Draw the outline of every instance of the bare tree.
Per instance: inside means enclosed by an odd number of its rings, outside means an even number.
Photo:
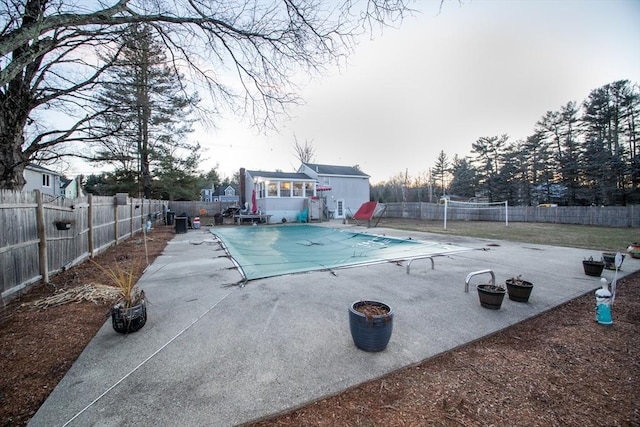
[[[410,11],[407,0],[353,0],[329,1],[283,0],[278,2],[262,0],[107,0],[91,2],[83,6],[75,0],[0,0],[0,188],[19,189],[24,185],[23,170],[27,163],[34,160],[47,161],[62,155],[91,156],[78,150],[78,145],[87,146],[111,131],[94,124],[93,119],[106,112],[93,109],[89,102],[104,73],[120,56],[119,39],[125,27],[133,23],[148,23],[167,47],[172,65],[179,71],[186,70],[191,82],[198,82],[206,87],[216,108],[227,108],[246,117],[259,127],[274,127],[274,119],[289,104],[300,101],[290,76],[300,69],[308,73],[322,72],[327,65],[339,63],[350,53],[358,34],[400,19]],[[43,111],[59,113],[55,126],[45,122]],[[74,149],[62,150],[66,143],[76,143]]]
[[[306,140],[303,145],[299,143],[296,136],[294,136],[294,141],[293,146],[295,153],[296,158],[302,163],[312,163],[315,158],[315,149],[313,146],[313,140],[310,141]]]

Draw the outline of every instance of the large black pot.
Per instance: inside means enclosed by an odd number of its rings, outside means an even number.
[[[604,264],[604,268],[610,270],[616,270],[615,260],[616,254],[617,253],[608,252],[604,252],[602,253],[602,257]],[[625,258],[625,254],[621,254],[621,265]]]
[[[533,287],[532,283],[527,281],[521,280],[507,279],[505,283],[506,283],[508,295],[510,300],[518,302],[528,302]]]
[[[139,304],[127,309],[126,309],[119,305],[114,306],[111,311],[112,323],[113,328],[116,332],[125,334],[138,331],[146,324],[147,316],[146,303],[144,300]]]
[[[593,276],[597,277],[601,276],[603,270],[605,265],[606,264],[602,261],[583,260],[583,266],[585,274],[589,276]]]
[[[379,352],[386,348],[391,336],[393,327],[393,318],[394,314],[391,308],[387,305],[383,303],[375,301],[356,301],[350,305],[349,312],[349,320],[351,333],[354,343],[359,349],[370,352]],[[373,315],[365,315],[357,310],[366,305],[382,308],[387,314]]]
[[[488,284],[482,284],[477,286],[478,293],[480,302],[482,307],[489,309],[497,310],[500,309],[503,300],[506,292],[506,289],[499,286]]]

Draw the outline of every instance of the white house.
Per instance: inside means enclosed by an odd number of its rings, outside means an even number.
[[[61,193],[65,199],[74,199],[83,196],[82,185],[83,176],[79,175],[73,179],[61,178]]]
[[[280,222],[283,218],[289,221],[296,221],[299,213],[308,208],[311,220],[333,217],[338,218],[343,218],[354,213],[365,202],[369,201],[370,195],[369,176],[352,167],[337,166],[314,164],[303,164],[297,172],[272,172],[241,169],[240,173],[241,185],[242,203],[246,203],[248,210],[252,210],[252,198],[255,189],[256,211],[272,215],[272,221]]]
[[[369,176],[356,168],[348,166],[340,166],[310,163],[303,163],[297,171],[303,173],[315,179],[318,184],[318,192],[326,201],[325,205],[335,218],[343,218],[351,215],[355,213],[363,203],[370,201],[370,189]]]
[[[61,175],[56,172],[35,164],[29,164],[25,167],[24,176],[26,182],[22,190],[26,192],[37,190],[39,190],[44,194],[48,195],[55,198],[61,195]]]

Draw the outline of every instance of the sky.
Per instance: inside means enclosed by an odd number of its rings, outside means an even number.
[[[513,142],[532,134],[536,122],[548,111],[557,111],[569,101],[582,103],[593,89],[620,79],[640,83],[640,0],[500,0],[446,1],[440,12],[438,0],[422,0],[415,4],[421,13],[407,19],[398,27],[361,39],[346,67],[332,69],[302,89],[303,104],[289,109],[289,117],[278,121],[278,131],[259,133],[235,117],[218,119],[214,130],[198,125],[191,138],[206,149],[201,169],[208,170],[217,166],[220,176],[230,176],[240,169],[295,171],[299,165],[293,146],[295,139],[302,144],[309,142],[314,148],[316,163],[350,166],[357,165],[370,176],[372,185],[406,172],[411,177],[425,174],[443,150],[450,160],[456,155],[463,157],[471,154],[471,145],[480,137],[507,134]]]

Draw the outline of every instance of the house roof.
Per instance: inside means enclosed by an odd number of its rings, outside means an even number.
[[[313,170],[320,175],[328,175],[351,176],[368,177],[370,176],[354,167],[350,166],[344,166],[330,165],[311,163],[304,163],[304,165]]]
[[[61,188],[67,188],[73,181],[72,179],[68,179],[63,177],[61,179]]]
[[[261,171],[247,170],[246,172],[253,177],[260,177],[270,179],[289,179],[301,181],[315,181],[314,179],[303,173],[289,172],[277,172]]]
[[[233,185],[227,185],[225,186],[220,186],[216,188],[213,194],[219,196],[223,196],[227,195],[225,193],[228,188],[232,188],[236,194],[235,193],[235,198],[239,192],[239,190],[237,186]]]
[[[36,164],[30,163],[25,166],[25,169],[28,169],[39,172],[45,172],[54,175],[60,175],[59,173]]]

